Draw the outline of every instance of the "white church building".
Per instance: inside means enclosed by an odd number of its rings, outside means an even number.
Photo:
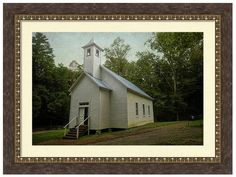
[[[67,124],[70,129],[79,125],[86,125],[89,130],[93,130],[100,131],[104,129],[119,128],[125,129],[149,123],[154,122],[153,105],[153,98],[129,81],[110,70],[101,64],[101,53],[103,49],[97,45],[93,39],[89,43],[82,47],[84,50],[84,70],[69,90],[71,98],[69,123]]]

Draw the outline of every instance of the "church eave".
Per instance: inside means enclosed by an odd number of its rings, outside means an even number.
[[[97,86],[102,89],[108,90],[111,91],[113,90],[108,86],[107,87],[107,83],[105,86],[105,83],[100,83],[99,85],[96,81],[92,80],[97,78],[94,78],[87,73],[85,72],[83,72],[76,80],[72,85],[68,91],[71,93],[75,87],[79,84],[80,80],[85,76],[86,76]],[[101,80],[100,82],[102,82]]]
[[[105,82],[92,76],[88,73],[84,72],[87,77],[96,85],[100,88],[106,89],[107,90],[111,90],[109,91],[113,90],[110,88],[110,85],[109,87],[107,83],[103,83]]]
[[[127,88],[127,92],[128,91],[139,96],[150,100],[154,100],[154,98],[152,98],[152,97],[148,95],[149,96],[146,96],[135,91],[129,88]]]
[[[85,74],[83,71],[81,74],[72,85],[69,89],[68,91],[71,93],[72,91],[77,85],[82,78],[82,77],[86,75]]]
[[[102,87],[98,87],[102,90],[110,91],[111,92],[113,90],[106,88]]]
[[[94,45],[95,46],[97,46],[95,47],[102,51],[104,50],[95,43],[91,43],[89,44],[88,44],[82,47],[84,49]]]

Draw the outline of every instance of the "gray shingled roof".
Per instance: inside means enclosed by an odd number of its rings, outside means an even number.
[[[104,81],[96,78],[92,76],[88,73],[84,72],[93,82],[94,80],[94,82],[97,86],[105,89],[112,90],[112,88]]]
[[[129,81],[115,73],[110,70],[104,66],[101,65],[101,68],[106,71],[114,78],[117,80],[127,88],[131,90],[136,93],[145,97],[153,100],[153,98],[147,94],[142,90],[138,87]],[[83,76],[84,75],[88,76],[98,87],[103,88],[108,90],[112,90],[112,89],[109,85],[109,84],[104,81],[100,79],[98,79],[92,76],[88,73],[84,71],[75,82],[71,87],[69,90],[71,92],[73,89],[81,79]]]
[[[92,80],[97,86],[105,89],[112,90],[112,88],[104,81],[93,77],[88,73],[84,71],[83,72],[77,79],[70,88],[69,91],[70,92],[71,92],[82,78],[82,77],[86,75],[86,76]]]
[[[104,66],[101,65],[101,68],[108,72],[110,74],[116,79],[121,82],[124,86],[133,91],[143,96],[153,100],[153,98],[147,94],[142,90],[138,87],[129,81],[115,73],[110,70]]]

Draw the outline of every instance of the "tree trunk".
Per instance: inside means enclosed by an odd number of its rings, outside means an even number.
[[[177,91],[177,87],[176,76],[174,72],[172,77],[173,81],[173,87],[174,99],[177,99],[176,98]],[[176,115],[176,120],[179,121],[179,114],[177,110]],[[175,106],[177,109],[176,100],[175,101]]]
[[[176,115],[177,121],[179,121],[179,114],[177,110]]]

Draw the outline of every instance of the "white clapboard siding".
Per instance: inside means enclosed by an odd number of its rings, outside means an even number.
[[[136,94],[132,93],[129,91],[127,91],[127,99],[128,105],[127,103],[128,109],[128,127],[133,127],[141,125],[148,123],[154,122],[153,105],[152,100],[144,98],[144,97],[139,96]],[[138,103],[138,115],[136,115],[136,103]],[[143,115],[143,103],[145,107],[145,115]],[[150,116],[148,113],[148,106],[150,106]]]
[[[89,102],[89,114],[91,118],[90,121],[90,129],[92,129],[97,130],[97,129],[99,126],[99,119],[100,111],[99,113],[100,98],[100,94],[99,87],[96,86],[88,77],[84,76],[73,90],[72,89],[71,95],[70,114],[70,120],[77,116],[78,116],[79,102]],[[70,127],[73,127],[75,124],[75,120],[74,123],[70,124]]]
[[[100,119],[99,128],[100,130],[108,128],[110,128],[110,92],[109,90],[101,89],[100,90]]]
[[[110,96],[110,128],[128,128],[127,121],[127,100],[126,87],[125,87],[108,73],[106,71],[102,70],[101,69],[101,74],[102,78],[105,82],[109,84],[109,85],[112,89]]]

